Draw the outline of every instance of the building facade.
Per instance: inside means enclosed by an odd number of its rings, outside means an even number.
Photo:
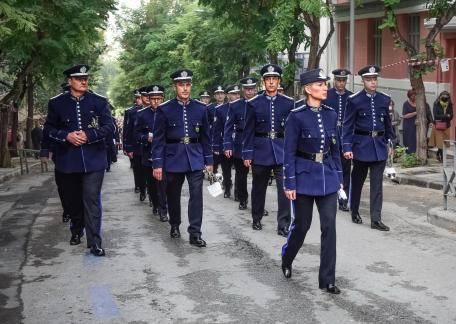
[[[374,0],[365,0],[362,7],[355,8],[354,73],[367,64],[375,64],[382,67],[381,77],[379,81],[379,89],[392,97],[396,104],[396,108],[401,114],[403,102],[407,99],[406,93],[410,86],[407,56],[403,49],[395,47],[392,37],[388,29],[381,30],[377,28],[382,24],[384,13],[384,6],[382,1]],[[443,29],[436,39],[443,48],[444,56],[449,59],[449,71],[443,72],[439,63],[434,72],[426,74],[424,78],[427,100],[431,107],[438,94],[444,90],[449,91],[452,97],[452,102],[456,103],[456,18],[454,18]],[[425,38],[435,22],[427,19],[426,1],[414,0],[401,1],[396,13],[400,33],[410,42],[422,51],[424,47],[421,40]],[[328,55],[328,68],[349,67],[349,15],[350,9],[348,0],[334,0],[335,12],[336,31],[329,49],[333,55]],[[361,86],[360,76],[355,76],[354,90],[359,90]],[[455,131],[456,123],[453,118],[451,130],[451,138],[455,140]]]

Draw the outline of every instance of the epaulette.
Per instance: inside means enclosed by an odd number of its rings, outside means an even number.
[[[352,98],[358,95],[363,91],[361,90],[359,91],[358,91],[349,96],[348,98]]]
[[[102,95],[92,91],[91,93],[96,96],[100,97],[107,100],[107,97],[103,96]]]
[[[145,107],[143,108],[139,110],[138,109],[138,113],[144,111],[148,108],[150,107]]]
[[[172,100],[170,99],[160,104],[159,107],[164,105],[170,102]]]
[[[63,92],[65,93],[61,93],[49,99],[52,100],[53,100],[67,93],[68,92]]]
[[[226,103],[222,103],[222,104],[215,105],[214,108],[217,108],[225,104]]]
[[[304,104],[300,106],[291,110],[291,112],[297,112],[307,109],[307,105],[305,104]]]
[[[228,104],[233,104],[241,100],[239,99],[237,99],[233,101]]]
[[[197,99],[192,99],[195,101],[205,106],[207,105],[203,102]]]
[[[331,107],[327,105],[323,104],[321,106],[326,109],[333,110],[334,112],[334,108]]]
[[[300,106],[305,103],[305,99],[303,98],[304,99],[300,99],[296,101],[295,102],[295,106],[299,107]]]
[[[260,96],[258,94],[256,95],[252,98],[246,101],[249,102],[250,102],[258,98]]]
[[[283,94],[279,94],[279,95],[288,99],[292,101],[294,101],[294,99],[288,96]]]
[[[381,91],[378,91],[376,92],[384,95],[388,97],[389,99],[391,96]]]

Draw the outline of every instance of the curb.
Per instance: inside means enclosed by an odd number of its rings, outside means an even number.
[[[427,219],[430,224],[452,231],[456,232],[456,211],[451,209],[445,210],[441,207],[435,207],[428,210],[427,215]]]
[[[395,179],[393,181],[399,184],[411,185],[419,187],[432,189],[437,190],[443,190],[443,184],[441,183],[431,181],[408,176],[399,174],[397,174]]]
[[[21,171],[20,167],[15,167],[17,168],[11,168],[12,170],[6,174],[0,175],[0,184],[9,180],[15,177],[21,176]],[[29,173],[24,173],[23,175],[31,174],[34,169],[36,169],[37,165],[39,167],[41,166],[41,162],[37,162],[35,163],[30,163],[29,166]]]

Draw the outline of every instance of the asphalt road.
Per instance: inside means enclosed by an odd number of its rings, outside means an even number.
[[[89,254],[84,244],[70,247],[68,225],[61,223],[61,208],[51,173],[18,178],[0,185],[0,323],[294,323],[456,323],[456,234],[426,223],[426,210],[442,203],[439,191],[385,182],[384,222],[392,228],[388,233],[371,230],[366,216],[363,225],[352,224],[348,213],[340,212],[337,217],[338,251],[336,280],[343,293],[335,297],[318,289],[319,243],[319,225],[317,212],[303,248],[294,262],[292,280],[284,279],[280,269],[280,251],[285,239],[276,234],[275,203],[275,186],[268,189],[267,207],[271,215],[264,218],[264,229],[260,232],[251,230],[250,210],[239,211],[234,200],[209,197],[205,189],[203,235],[209,246],[202,249],[190,246],[186,232],[186,207],[189,190],[184,186],[182,239],[169,238],[169,224],[157,221],[146,202],[140,202],[133,190],[132,173],[125,158],[121,158],[106,175],[103,191],[103,244],[107,253],[106,258],[97,258]],[[367,215],[368,205],[362,204],[361,214]]]

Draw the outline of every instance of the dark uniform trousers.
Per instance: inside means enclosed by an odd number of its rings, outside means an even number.
[[[253,222],[261,221],[264,211],[266,193],[270,176],[272,171],[275,175],[277,190],[278,208],[277,217],[278,229],[280,229],[288,227],[290,222],[290,207],[289,202],[285,195],[283,187],[283,172],[282,165],[265,166],[252,164],[252,189],[251,193],[252,205],[252,214]]]
[[[68,209],[71,219],[71,223],[70,228],[73,235],[78,235],[82,236],[84,228],[87,236],[87,245],[90,246],[96,244],[101,247],[101,234],[100,236],[102,210],[101,201],[101,191],[105,170],[86,173],[60,173],[60,178],[62,182],[62,191],[68,205]]]
[[[166,185],[166,176],[163,176],[162,181],[159,181],[153,177],[153,169],[150,167],[144,167],[149,198],[153,205],[153,209],[158,209],[159,215],[166,215],[167,213]]]
[[[201,228],[203,212],[203,195],[202,191],[204,174],[202,170],[190,172],[166,172],[166,193],[168,205],[169,219],[170,226],[179,226],[181,223],[181,204],[180,200],[181,196],[181,192],[184,180],[187,178],[189,189],[188,216],[189,222],[188,233],[191,235],[201,235]]]
[[[65,215],[69,215],[68,209],[68,203],[63,189],[64,183],[63,179],[65,174],[56,170],[54,171],[55,175],[55,181],[61,203],[62,204],[63,212]]]
[[[221,155],[219,154],[213,154],[214,165],[213,166],[213,172],[215,175],[218,171],[218,167],[221,163]]]
[[[291,225],[290,231],[286,245],[282,248],[282,260],[285,265],[291,265],[303,243],[312,221],[313,206],[315,201],[320,217],[321,239],[320,270],[319,268],[319,284],[320,288],[325,288],[329,284],[334,284],[335,280],[336,252],[336,224],[337,202],[337,192],[326,196],[313,196],[298,194],[296,199],[293,203],[294,209],[294,219]]]
[[[343,176],[343,190],[346,192],[347,196],[348,197],[350,189],[350,183],[351,163],[351,159],[346,159],[343,155],[343,153],[341,153],[341,161]]]
[[[142,164],[142,156],[135,153],[134,152],[132,161],[133,167],[133,172],[134,176],[135,188],[139,188],[141,192],[145,192],[146,188],[146,177],[145,170]]]
[[[351,194],[351,209],[353,214],[358,213],[359,209],[361,194],[364,182],[369,170],[370,176],[370,211],[371,221],[381,221],[381,216],[383,196],[383,173],[386,165],[386,161],[380,161],[366,162],[357,160],[353,160],[353,168],[351,176],[352,183]]]
[[[247,177],[249,172],[249,168],[245,166],[242,159],[234,158],[233,159],[233,160],[235,168],[235,194],[240,202],[245,202],[246,204],[248,200],[247,181]]]
[[[225,156],[225,155],[221,153],[220,159],[222,171],[223,179],[223,184],[225,191],[230,191],[230,190],[232,186],[232,174],[233,158],[231,157],[229,158]]]

